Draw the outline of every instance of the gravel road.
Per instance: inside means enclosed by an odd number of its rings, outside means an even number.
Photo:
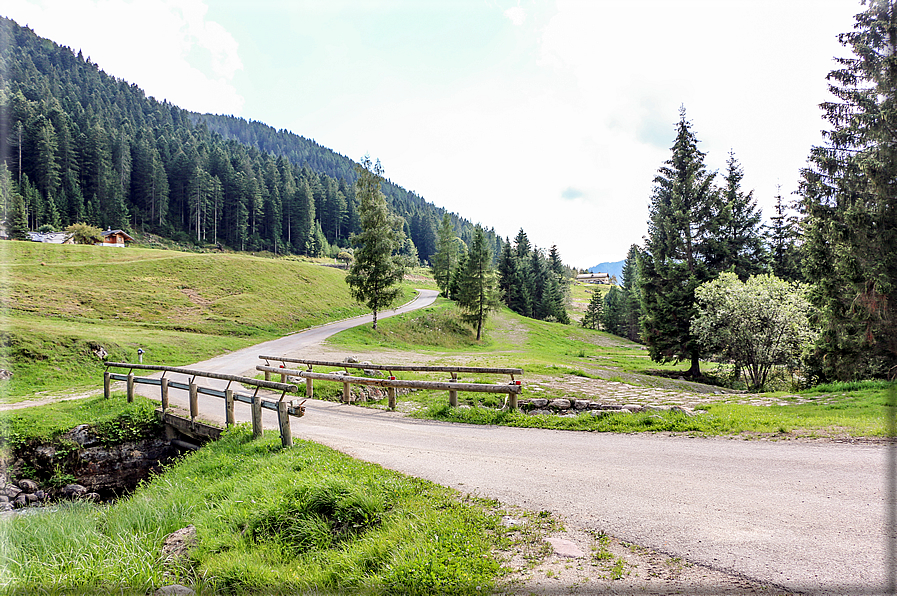
[[[401,414],[309,399],[305,417],[292,421],[293,436],[320,442],[367,461],[465,491],[531,509],[558,512],[574,529],[595,529],[624,540],[706,566],[781,586],[791,591],[818,594],[883,594],[885,582],[886,446],[824,442],[781,442],[694,438],[643,434],[625,435],[461,425],[410,419]],[[314,355],[314,349],[325,337],[366,320],[354,319],[303,332],[194,365],[197,369],[253,375],[258,353]],[[200,409],[205,418],[224,413],[221,400],[202,395]],[[397,311],[401,312],[431,304],[436,292],[423,291],[417,300]],[[249,421],[249,408],[237,403],[237,420]],[[266,410],[265,427],[276,428],[276,416]],[[187,401],[172,390],[172,402]],[[158,397],[144,386],[147,395]]]

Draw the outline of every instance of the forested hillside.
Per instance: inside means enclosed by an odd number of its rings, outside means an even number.
[[[0,100],[5,151],[0,166],[0,207],[4,221],[33,230],[46,226],[57,229],[76,222],[140,232],[154,232],[181,242],[222,245],[237,250],[258,250],[316,256],[332,254],[360,229],[353,184],[357,176],[353,161],[298,135],[228,116],[199,115],[147,96],[137,85],[109,75],[85,57],[7,19],[0,19],[0,69],[3,73]],[[392,209],[404,219],[405,254],[427,261],[435,250],[435,230],[446,211],[390,182],[383,189]],[[450,213],[457,235],[468,243],[473,233],[473,223]],[[502,243],[490,229],[486,233],[496,255]]]

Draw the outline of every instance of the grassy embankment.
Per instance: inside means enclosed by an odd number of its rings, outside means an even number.
[[[102,365],[95,353],[102,346],[110,360],[135,361],[138,346],[146,351],[144,362],[171,365],[184,365],[312,326],[367,312],[350,298],[342,271],[297,260],[264,258],[233,254],[201,254],[137,248],[119,249],[88,246],[64,246],[22,242],[0,243],[0,305],[4,309],[0,334],[0,367],[14,372],[11,380],[0,384],[0,399],[7,401],[101,386]],[[413,295],[410,283],[404,287],[407,300]]]
[[[401,397],[399,407],[418,416],[460,422],[531,427],[622,432],[659,431],[715,435],[774,436],[885,436],[886,430],[884,415],[889,383],[877,381],[826,385],[795,392],[776,392],[747,396],[738,393],[718,394],[716,388],[692,384],[677,378],[689,365],[660,365],[651,361],[643,346],[602,332],[522,318],[504,309],[488,321],[486,338],[478,345],[469,328],[461,324],[453,305],[443,300],[430,308],[384,321],[377,332],[364,326],[341,333],[328,341],[349,351],[390,349],[407,351],[435,363],[519,367],[525,369],[523,397],[599,399],[570,381],[579,378],[629,384],[632,392],[654,388],[684,393],[702,414],[690,417],[676,412],[648,412],[631,415],[609,415],[598,418],[585,414],[573,417],[533,416],[500,410],[504,398],[482,394],[459,394],[471,408],[450,409],[446,392],[417,392]],[[496,377],[483,377],[477,381],[498,382]],[[753,398],[771,405],[744,403]],[[399,378],[428,378],[425,374]],[[714,365],[705,363],[704,369],[713,371]]]
[[[539,516],[529,516],[524,526],[511,533],[500,524],[502,512],[494,502],[461,497],[454,491],[353,459],[320,445],[299,440],[292,449],[282,450],[276,432],[254,441],[248,428],[237,427],[217,441],[189,455],[127,497],[109,506],[86,503],[61,504],[53,514],[17,516],[0,523],[0,592],[11,594],[56,594],[91,593],[146,594],[163,585],[178,583],[192,586],[201,594],[379,593],[386,594],[487,594],[503,573],[496,550],[534,541],[547,521]],[[34,439],[52,440],[76,422],[98,426],[136,426],[152,420],[152,402],[139,398],[130,405],[118,394],[109,401],[97,397],[17,411],[7,428],[7,446]],[[161,549],[166,535],[192,524],[197,530],[197,543],[187,558],[166,564]]]

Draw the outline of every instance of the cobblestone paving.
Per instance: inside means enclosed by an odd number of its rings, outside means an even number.
[[[747,393],[698,393],[678,391],[654,387],[642,387],[621,382],[595,379],[572,375],[565,375],[561,377],[533,377],[525,383],[527,397],[536,397],[544,393],[598,401],[604,404],[615,404],[620,405],[631,404],[646,405],[650,404],[677,405],[692,408],[705,404],[717,402],[736,403],[761,406],[782,405],[793,405],[807,403],[827,403],[831,398],[812,398],[797,395],[771,396]]]

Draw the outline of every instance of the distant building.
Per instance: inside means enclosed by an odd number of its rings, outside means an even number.
[[[112,230],[110,229],[102,232],[103,238],[103,243],[97,243],[98,245],[114,247],[125,247],[126,242],[135,242],[132,237],[122,230]]]
[[[44,233],[38,232],[27,232],[29,239],[34,242],[39,242],[57,244],[71,243],[69,234],[62,232],[48,232]]]
[[[606,273],[587,273],[585,274],[580,274],[576,276],[576,281],[581,282],[595,284],[611,284],[610,274]]]

